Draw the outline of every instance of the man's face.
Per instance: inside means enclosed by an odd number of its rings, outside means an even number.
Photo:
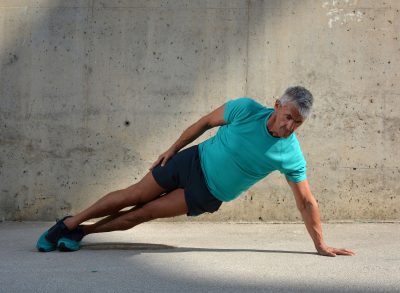
[[[279,101],[276,101],[275,105],[276,119],[274,127],[274,131],[277,136],[287,138],[304,122],[304,118],[300,114],[295,105],[291,102],[287,103],[282,106]]]

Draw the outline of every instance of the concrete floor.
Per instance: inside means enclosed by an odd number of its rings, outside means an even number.
[[[216,223],[191,223],[155,222],[143,224],[129,231],[106,233],[86,236],[81,251],[70,253],[53,252],[41,254],[34,249],[37,237],[53,223],[47,222],[1,222],[0,227],[0,292],[245,292],[400,292],[400,223],[373,224],[369,223],[347,224],[323,224],[324,236],[328,245],[347,248],[356,251],[356,256],[338,256],[334,258],[317,255],[304,225],[300,224]]]

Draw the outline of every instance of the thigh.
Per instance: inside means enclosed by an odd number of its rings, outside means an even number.
[[[159,218],[172,217],[182,215],[188,213],[188,208],[185,199],[184,189],[178,188],[158,198],[151,201],[144,205],[141,209],[149,218],[154,219]]]
[[[166,189],[159,185],[153,176],[151,172],[148,172],[140,181],[126,188],[128,194],[135,197],[135,202],[138,202],[140,204],[144,204],[151,201],[167,191]]]

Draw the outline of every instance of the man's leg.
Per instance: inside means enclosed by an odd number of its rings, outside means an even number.
[[[125,207],[143,204],[152,200],[167,191],[159,185],[155,180],[151,172],[148,172],[141,181],[124,189],[111,192],[100,199],[91,206],[74,216],[64,220],[64,224],[71,230],[75,229],[81,223],[94,218],[97,218],[115,214]]]
[[[92,225],[87,225],[83,227],[85,235],[94,233],[107,232],[119,230],[127,230],[141,223],[160,218],[171,217],[186,214],[188,211],[184,194],[184,190],[182,188],[178,188],[165,195],[157,198],[137,208],[136,207],[128,211],[123,211],[102,220]]]
[[[133,211],[138,209],[142,207],[144,205],[137,205],[132,208],[128,210],[120,211],[111,215],[108,216],[92,224],[90,224],[90,226],[92,230],[96,227],[102,226],[103,225],[125,214],[129,212],[133,212]],[[85,231],[89,225],[80,225],[84,227]]]

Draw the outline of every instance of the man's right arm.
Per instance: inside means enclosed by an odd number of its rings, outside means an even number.
[[[167,151],[160,155],[150,168],[150,170],[155,166],[162,162],[162,167],[166,163],[168,159],[178,152],[181,149],[202,135],[206,131],[214,127],[223,125],[225,124],[224,117],[224,104],[210,113],[204,116],[185,130],[178,139]]]

